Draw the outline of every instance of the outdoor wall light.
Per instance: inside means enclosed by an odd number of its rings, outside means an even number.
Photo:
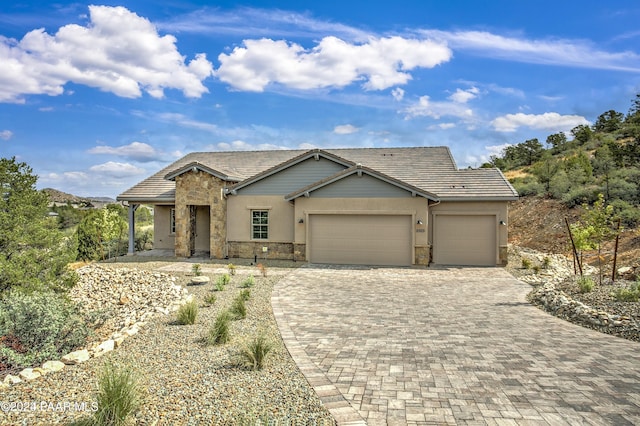
[[[499,224],[504,226],[505,225],[506,225],[505,221],[501,220],[500,220]]]
[[[304,219],[300,218],[298,222],[300,224],[304,223]]]
[[[419,218],[417,221],[418,226],[419,225],[423,225],[423,223]]]

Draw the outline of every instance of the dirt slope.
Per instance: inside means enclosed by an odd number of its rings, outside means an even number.
[[[512,202],[509,207],[509,243],[516,245],[530,248],[544,252],[571,255],[571,247],[565,221],[565,217],[572,223],[578,220],[581,212],[580,208],[568,209],[560,201],[535,197],[523,197],[518,201]],[[637,266],[640,262],[640,229],[626,230],[621,234],[618,253],[618,266]],[[613,257],[613,243],[605,247],[605,260]],[[598,259],[591,255],[589,263],[596,263]]]

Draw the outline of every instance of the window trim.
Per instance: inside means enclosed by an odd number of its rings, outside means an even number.
[[[265,209],[252,209],[250,213],[250,230],[251,240],[265,241],[269,239],[269,210]],[[254,219],[261,219],[266,218],[266,223],[259,223],[254,222]],[[261,213],[261,216],[255,217],[254,214],[257,213]],[[260,235],[264,234],[264,237],[256,237],[256,234]]]
[[[171,207],[169,213],[169,235],[175,235],[176,229],[176,219],[175,221],[176,215],[176,211],[175,207]]]

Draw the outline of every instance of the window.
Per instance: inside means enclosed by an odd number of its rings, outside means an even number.
[[[171,208],[170,211],[170,234],[175,234],[176,227],[175,220],[175,208]]]
[[[251,210],[252,220],[252,239],[268,239],[268,211],[260,210]]]

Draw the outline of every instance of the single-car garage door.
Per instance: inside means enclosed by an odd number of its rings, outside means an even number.
[[[433,263],[441,265],[459,265],[496,266],[496,215],[450,215],[438,214],[434,218]]]
[[[395,265],[404,266],[412,264],[412,225],[411,216],[403,215],[332,215],[312,214],[309,219],[310,262],[317,263],[352,264],[375,265]]]

